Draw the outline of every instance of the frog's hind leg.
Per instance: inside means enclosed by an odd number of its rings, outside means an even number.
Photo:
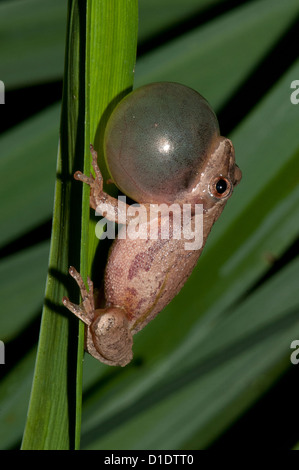
[[[87,325],[90,326],[94,318],[95,307],[94,306],[93,285],[92,281],[88,277],[87,282],[88,282],[89,292],[87,290],[81,275],[77,271],[74,267],[70,266],[69,271],[70,275],[75,279],[80,289],[81,294],[82,298],[82,304],[78,305],[71,302],[67,297],[63,297],[62,301],[65,306],[81,320]]]
[[[79,305],[72,303],[66,296],[62,300],[64,305],[82,321],[86,324],[85,333],[85,348],[87,352],[100,361],[108,365],[121,366],[127,365],[132,360],[132,349],[133,341],[128,319],[123,308],[111,306],[101,309],[95,309],[94,298],[93,285],[92,281],[88,278],[88,286],[89,290],[87,290],[81,275],[76,270],[74,267],[70,267],[69,272],[71,276],[75,279],[80,289],[83,302]]]

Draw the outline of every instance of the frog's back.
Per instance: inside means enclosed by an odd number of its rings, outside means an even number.
[[[171,238],[166,240],[139,239],[135,240],[125,239],[116,239],[112,246],[107,266],[105,281],[105,294],[107,305],[119,306],[125,309],[133,333],[137,332],[156,316],[171,300],[179,291],[188,278],[197,262],[201,250],[186,250],[184,239],[177,240]]]

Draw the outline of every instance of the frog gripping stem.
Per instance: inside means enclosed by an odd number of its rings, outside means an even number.
[[[62,301],[66,308],[67,308],[73,313],[88,326],[92,323],[94,314],[94,310],[93,283],[88,276],[88,280],[89,292],[86,288],[83,280],[81,276],[74,267],[71,266],[69,269],[69,273],[76,281],[80,289],[81,294],[82,298],[82,304],[78,305],[71,302],[67,297],[63,297]]]

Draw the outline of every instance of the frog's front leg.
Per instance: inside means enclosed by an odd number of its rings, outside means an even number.
[[[89,292],[86,288],[82,278],[75,268],[70,267],[69,272],[71,276],[75,279],[80,289],[82,298],[82,305],[77,305],[73,303],[65,296],[62,301],[64,305],[81,320],[85,323],[86,327],[85,336],[85,348],[87,352],[100,361],[109,365],[116,365],[125,366],[131,361],[133,341],[129,326],[128,320],[123,309],[116,307],[109,307],[102,309],[95,309],[94,303],[93,286],[92,282],[88,277],[88,282]]]
[[[126,203],[115,198],[109,195],[103,191],[103,178],[97,162],[97,152],[91,144],[90,147],[92,158],[92,164],[95,174],[94,178],[92,174],[89,176],[84,175],[81,171],[75,171],[74,178],[89,185],[91,190],[90,199],[90,206],[99,213],[103,215],[105,214],[105,218],[114,222],[119,223],[120,219],[122,224],[127,224],[136,217],[135,214],[132,216],[128,215],[127,211],[129,207]]]

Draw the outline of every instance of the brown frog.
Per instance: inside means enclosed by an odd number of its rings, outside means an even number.
[[[114,110],[107,124],[104,141],[106,162],[114,182],[122,192],[141,205],[133,208],[124,202],[120,202],[103,191],[103,179],[97,163],[97,153],[91,145],[92,161],[95,177],[76,172],[74,178],[89,185],[91,189],[90,205],[109,220],[124,224],[111,247],[105,271],[104,285],[105,303],[103,308],[95,308],[93,284],[88,277],[88,291],[80,274],[72,266],[69,271],[79,286],[82,297],[82,305],[75,305],[64,296],[63,304],[86,324],[85,349],[94,357],[105,364],[124,366],[132,360],[133,335],[146,326],[179,292],[195,266],[214,223],[220,215],[234,188],[241,181],[241,172],[235,162],[234,148],[230,140],[220,136],[217,118],[207,101],[195,91],[178,83],[162,82],[144,86],[127,95]],[[189,215],[189,229],[184,230],[188,218],[185,214]],[[191,244],[192,235],[199,243]]]

